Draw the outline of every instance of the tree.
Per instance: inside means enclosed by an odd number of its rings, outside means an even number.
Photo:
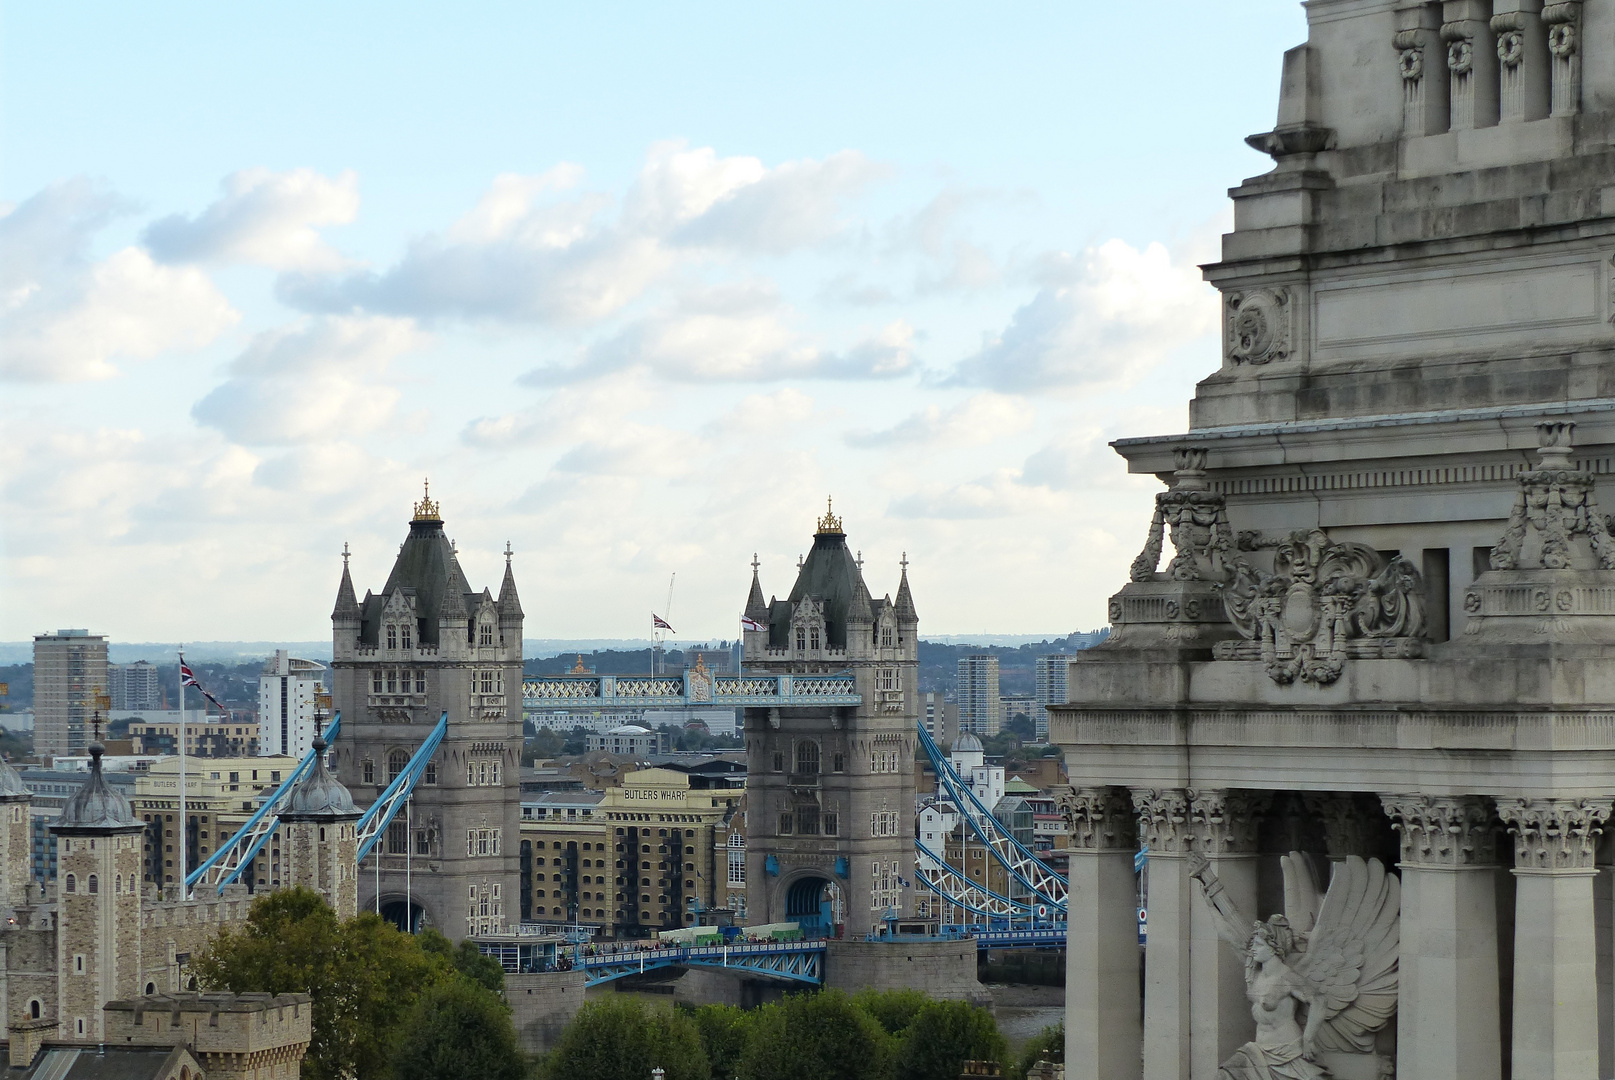
[[[710,1080],[709,1066],[695,1022],[687,1016],[665,1008],[648,1008],[640,1001],[614,996],[586,1003],[566,1028],[548,1060],[547,1074],[555,1080],[638,1080],[650,1077],[653,1068],[663,1068],[666,1080]]]
[[[497,959],[483,954],[471,940],[462,941],[457,948],[445,936],[435,929],[426,927],[415,937],[423,951],[441,957],[460,974],[496,994],[503,992],[505,983],[503,967]]]
[[[867,988],[857,992],[852,999],[853,1003],[876,1019],[888,1034],[898,1035],[909,1027],[918,1013],[931,1000],[922,991],[910,988],[879,991]]]
[[[1029,1040],[1023,1049],[1014,1076],[1022,1078],[1041,1060],[1059,1063],[1064,1062],[1065,1037],[1065,1026],[1063,1021],[1056,1025],[1046,1027],[1036,1036]]]
[[[751,1014],[738,1006],[711,1004],[698,1007],[690,1015],[697,1029],[713,1080],[733,1080],[738,1074],[753,1027]]]
[[[742,1080],[883,1080],[890,1075],[890,1039],[878,1022],[840,991],[828,990],[812,994],[794,995],[757,1011],[753,1032],[739,1075]]]
[[[961,1075],[963,1062],[967,1060],[991,1060],[1007,1065],[1008,1047],[990,1011],[963,1001],[932,1001],[920,1010],[904,1037],[897,1055],[895,1074],[896,1080],[953,1080]]]
[[[518,1046],[509,1008],[501,998],[466,976],[432,986],[417,1000],[396,1051],[394,1076],[399,1080],[459,1080],[463,1077],[476,1077],[485,1080],[522,1080],[527,1066]]]
[[[256,899],[244,925],[223,930],[193,962],[199,980],[205,988],[240,992],[307,993],[312,997],[312,1034],[302,1073],[311,1080],[335,1080],[351,1076],[367,1080],[386,1076],[400,1027],[422,991],[453,976],[449,963],[424,951],[409,937],[371,913],[343,923],[319,894],[305,888],[277,890]]]

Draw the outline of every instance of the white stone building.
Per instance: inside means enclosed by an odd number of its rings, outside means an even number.
[[[1308,42],[1286,53],[1276,127],[1248,139],[1275,167],[1233,189],[1235,227],[1205,276],[1222,294],[1222,363],[1198,385],[1185,432],[1117,441],[1130,470],[1165,482],[1130,579],[1110,601],[1111,638],[1071,661],[1068,705],[1049,709],[1072,779],[1066,1071],[1074,1078],[1404,1077],[1419,1080],[1590,1079],[1615,1075],[1615,848],[1605,830],[1615,806],[1615,547],[1607,514],[1615,500],[1615,0],[1310,0]],[[1121,988],[1139,985],[1133,859],[1141,845],[1148,853],[1148,933],[1142,1003]]]
[[[958,660],[956,691],[960,730],[982,736],[998,735],[1002,720],[1002,712],[999,687],[999,660],[994,654],[974,654]]]

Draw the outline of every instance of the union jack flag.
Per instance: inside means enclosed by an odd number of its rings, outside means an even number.
[[[653,613],[653,627],[657,629],[665,629],[674,632],[670,624],[659,616]]]
[[[182,683],[182,687],[195,687],[205,699],[219,709],[221,713],[228,715],[228,711],[223,704],[203,687],[197,679],[192,669],[182,659],[179,668]]]

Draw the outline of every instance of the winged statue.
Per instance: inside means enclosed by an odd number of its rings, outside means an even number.
[[[1351,856],[1336,866],[1326,893],[1321,896],[1311,861],[1296,851],[1281,858],[1285,882],[1285,913],[1254,923],[1240,912],[1202,855],[1192,854],[1190,869],[1214,913],[1219,935],[1244,957],[1247,992],[1256,1024],[1255,1039],[1241,1046],[1219,1069],[1219,1080],[1326,1080],[1330,1073],[1315,1060],[1318,1051],[1372,1053],[1374,1035],[1395,1014],[1398,990],[1400,883],[1378,860]]]

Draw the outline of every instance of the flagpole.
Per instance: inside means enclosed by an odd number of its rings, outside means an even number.
[[[186,898],[188,891],[185,881],[188,875],[187,858],[188,836],[186,786],[186,744],[187,740],[186,721],[183,644],[179,650],[180,677],[179,700],[179,808],[180,812],[179,845],[179,871],[180,896]]]

